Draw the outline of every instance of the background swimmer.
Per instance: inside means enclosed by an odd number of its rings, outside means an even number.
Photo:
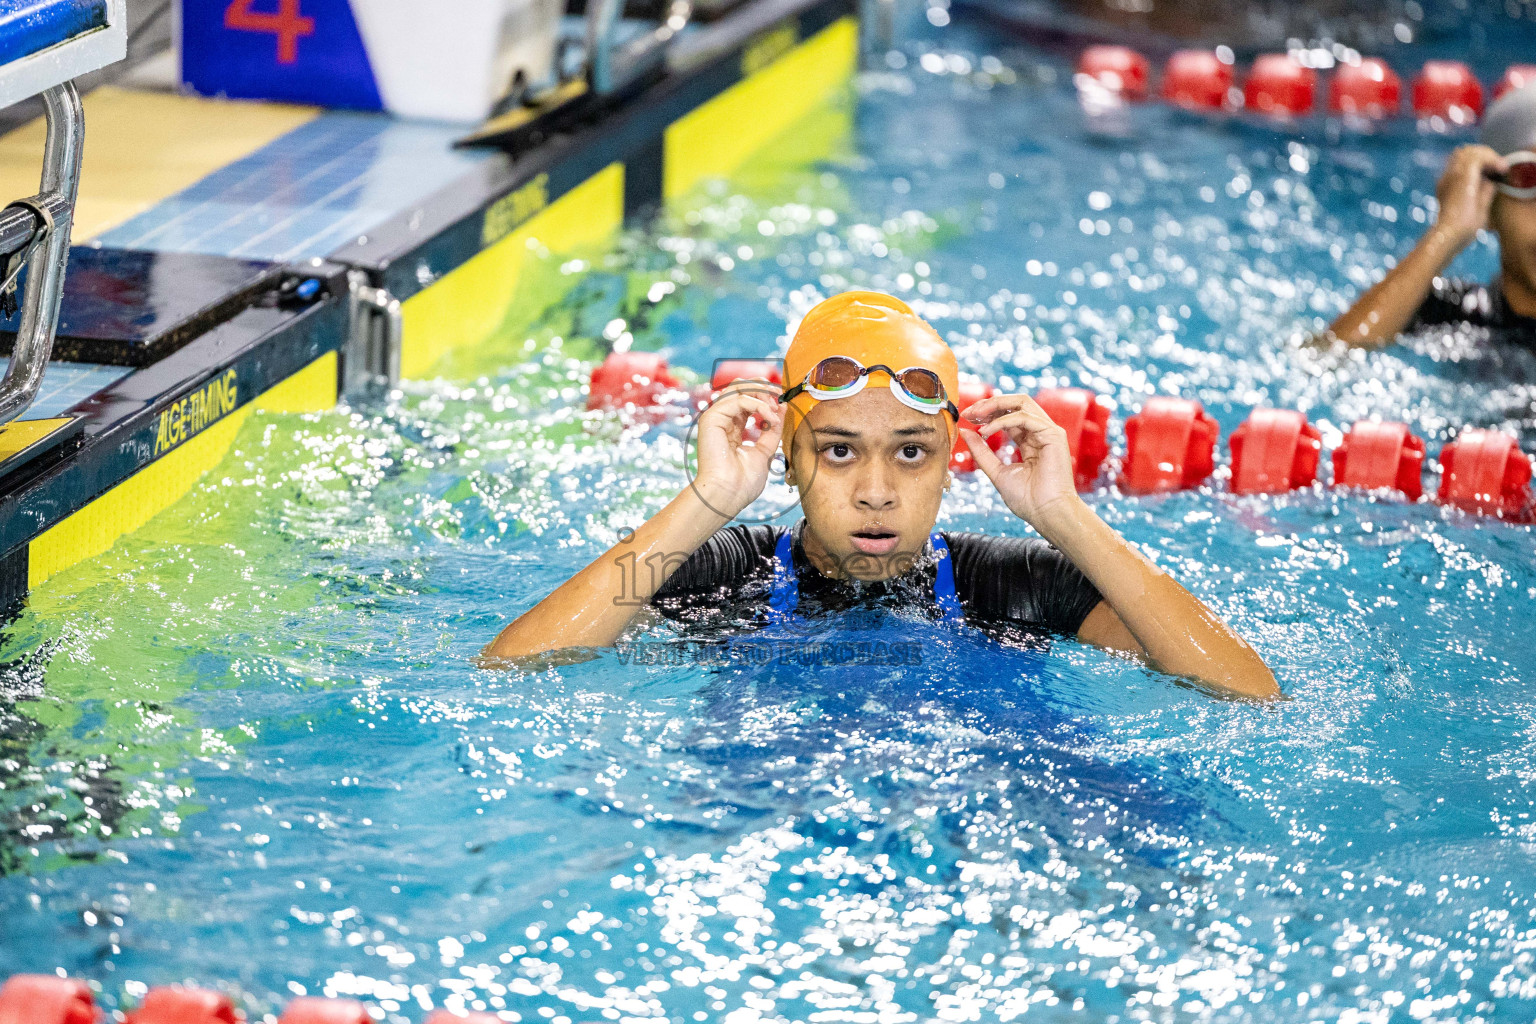
[[[1477,145],[1461,146],[1449,159],[1436,189],[1439,211],[1435,222],[1408,255],[1331,325],[1330,334],[1354,346],[1381,346],[1407,330],[1431,324],[1460,323],[1487,327],[1527,345],[1536,345],[1536,84],[1508,92],[1490,107]],[[1499,236],[1501,273],[1490,285],[1441,277],[1446,267],[1487,226]]]
[[[958,602],[955,611],[969,619],[1002,619],[1075,635],[1086,642],[1140,656],[1156,667],[1233,694],[1274,698],[1280,691],[1259,655],[1198,599],[1139,554],[1078,497],[1066,435],[1027,395],[996,396],[967,408],[966,444],[1011,511],[1033,527],[1045,540],[932,532],[949,479],[949,457],[959,425],[947,396],[957,391],[958,369],[948,345],[900,300],[878,293],[850,292],[825,301],[805,316],[785,358],[783,403],[753,384],[735,385],[699,417],[698,477],[659,513],[504,629],[483,653],[489,658],[511,658],[566,648],[613,645],[631,624],[640,606],[622,595],[661,607],[691,595],[719,605],[733,598],[777,608],[781,597],[834,611],[871,601]],[[783,443],[787,478],[800,492],[805,517],[794,528],[726,526],[763,492],[775,447]],[[1020,462],[1004,464],[983,439],[1004,430],[1022,453]],[[878,370],[819,376],[837,358]],[[746,440],[749,418],[763,425],[756,444]],[[632,574],[634,565],[652,565],[661,571]]]

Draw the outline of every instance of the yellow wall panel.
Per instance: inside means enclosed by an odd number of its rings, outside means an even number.
[[[427,374],[443,355],[454,349],[482,342],[500,329],[513,302],[531,244],[541,245],[552,253],[565,254],[601,241],[618,229],[623,222],[624,166],[616,163],[605,168],[472,258],[402,304],[403,325],[402,376],[417,379]]]
[[[334,407],[338,401],[339,378],[339,355],[333,351],[324,354],[302,370],[257,397],[253,404],[256,410],[277,413],[301,413],[326,411]]]
[[[248,405],[223,418],[31,541],[27,583],[31,590],[56,573],[109,550],[117,539],[147,523],[153,516],[189,492],[196,480],[223,457],[251,410]]]
[[[671,125],[664,139],[664,195],[668,200],[684,193],[706,178],[727,176],[738,168],[757,150],[790,127],[849,79],[857,65],[858,23],[851,17],[845,17]]]
[[[220,419],[31,541],[29,555],[28,586],[31,590],[58,572],[109,550],[118,539],[140,527],[191,491],[198,479],[223,459],[252,410],[279,412],[316,411],[331,408],[336,402],[337,356],[334,352],[319,357],[312,364]]]

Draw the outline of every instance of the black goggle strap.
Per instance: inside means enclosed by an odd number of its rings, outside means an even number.
[[[788,404],[793,398],[806,391],[806,387],[803,382],[790,388],[782,393],[779,399],[780,404]]]

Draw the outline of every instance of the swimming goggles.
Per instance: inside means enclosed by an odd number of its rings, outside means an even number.
[[[958,422],[959,410],[947,396],[942,380],[934,371],[921,367],[910,367],[897,371],[883,364],[866,367],[853,358],[845,356],[829,356],[815,364],[800,383],[786,390],[781,397],[781,403],[787,403],[803,392],[819,400],[845,398],[863,391],[872,371],[882,371],[889,375],[896,386],[890,389],[892,394],[905,405],[924,413],[935,414],[947,409]]]
[[[1495,182],[1499,191],[1516,200],[1527,200],[1536,199],[1536,152],[1526,151],[1520,151],[1507,155],[1508,170],[1502,174],[1490,171],[1487,176]]]

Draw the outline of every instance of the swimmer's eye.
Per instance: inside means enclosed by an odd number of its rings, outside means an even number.
[[[902,446],[898,451],[898,460],[912,462],[922,461],[929,453],[928,447],[919,444],[913,443]]]
[[[834,462],[845,462],[851,460],[854,453],[850,446],[844,443],[833,443],[821,449],[822,454],[826,455]]]

